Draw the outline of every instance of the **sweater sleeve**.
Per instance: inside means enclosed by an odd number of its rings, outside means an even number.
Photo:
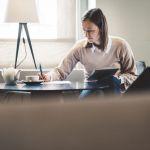
[[[121,63],[120,61],[122,67],[120,76],[119,77],[123,82],[126,90],[130,84],[131,85],[133,81],[137,78],[137,72],[134,56],[132,50],[129,44],[124,40],[123,39],[122,47],[123,45],[122,51],[120,53],[120,59]]]
[[[80,46],[77,44],[75,44],[70,50],[68,54],[64,57],[58,66],[48,73],[47,73],[50,79],[50,81],[63,80],[67,78],[67,77],[71,72],[79,60],[79,52]]]

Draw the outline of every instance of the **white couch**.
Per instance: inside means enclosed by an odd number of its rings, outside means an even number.
[[[74,69],[71,73],[67,78],[66,80],[73,81],[83,81],[84,79],[84,70],[82,69]],[[20,76],[20,80],[24,80],[26,75],[36,75],[40,72],[34,69],[22,69]],[[146,67],[146,65],[144,61],[136,61],[137,73],[139,75],[141,74]],[[1,70],[3,69],[0,69],[0,83],[3,82],[4,82],[2,77],[1,74]],[[43,71],[46,72],[51,71],[47,69],[48,70]]]

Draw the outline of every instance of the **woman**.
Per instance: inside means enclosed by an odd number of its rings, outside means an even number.
[[[39,77],[46,81],[63,80],[69,75],[77,63],[77,62],[81,62],[83,65],[85,69],[85,78],[88,79],[91,75],[95,69],[100,69],[110,67],[115,67],[119,69],[115,75],[115,76],[118,80],[120,79],[123,84],[124,84],[126,89],[136,78],[136,69],[134,57],[131,49],[129,45],[124,39],[117,37],[108,36],[108,31],[107,22],[105,17],[102,11],[98,8],[94,8],[85,13],[82,19],[82,27],[86,38],[77,42],[62,61],[60,62],[59,66],[52,71]]]

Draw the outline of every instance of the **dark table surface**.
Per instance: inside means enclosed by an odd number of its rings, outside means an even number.
[[[22,91],[31,92],[48,91],[46,92],[51,91],[71,91],[82,90],[99,89],[101,90],[109,88],[109,86],[108,85],[100,84],[96,83],[98,82],[78,82],[62,81],[55,81],[53,82],[44,82],[40,84],[28,84],[28,85],[24,83],[20,83],[22,82],[15,84],[17,85],[8,85],[4,83],[0,83],[0,90],[1,92],[10,91]]]

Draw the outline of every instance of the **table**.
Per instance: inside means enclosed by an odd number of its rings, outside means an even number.
[[[37,92],[41,91],[45,92],[56,91],[69,91],[82,90],[99,89],[105,89],[109,87],[110,86],[106,85],[97,84],[97,82],[78,82],[62,81],[55,81],[51,82],[45,82],[40,84],[32,85],[33,84],[27,85],[23,83],[19,83],[15,85],[8,85],[4,83],[0,83],[0,89],[1,93],[3,91],[20,91],[33,92]]]
[[[0,92],[8,92],[12,91],[21,92],[30,92],[31,94],[32,99],[50,99],[50,95],[52,96],[53,94],[53,98],[56,98],[56,96],[60,96],[60,94],[69,92],[75,92],[83,90],[91,90],[95,89],[100,90],[105,90],[109,88],[109,86],[104,84],[99,84],[96,82],[95,81],[91,82],[79,82],[61,81],[54,81],[52,82],[44,82],[40,84],[34,85],[27,85],[23,83],[19,83],[15,85],[8,85],[4,83],[0,83]]]

